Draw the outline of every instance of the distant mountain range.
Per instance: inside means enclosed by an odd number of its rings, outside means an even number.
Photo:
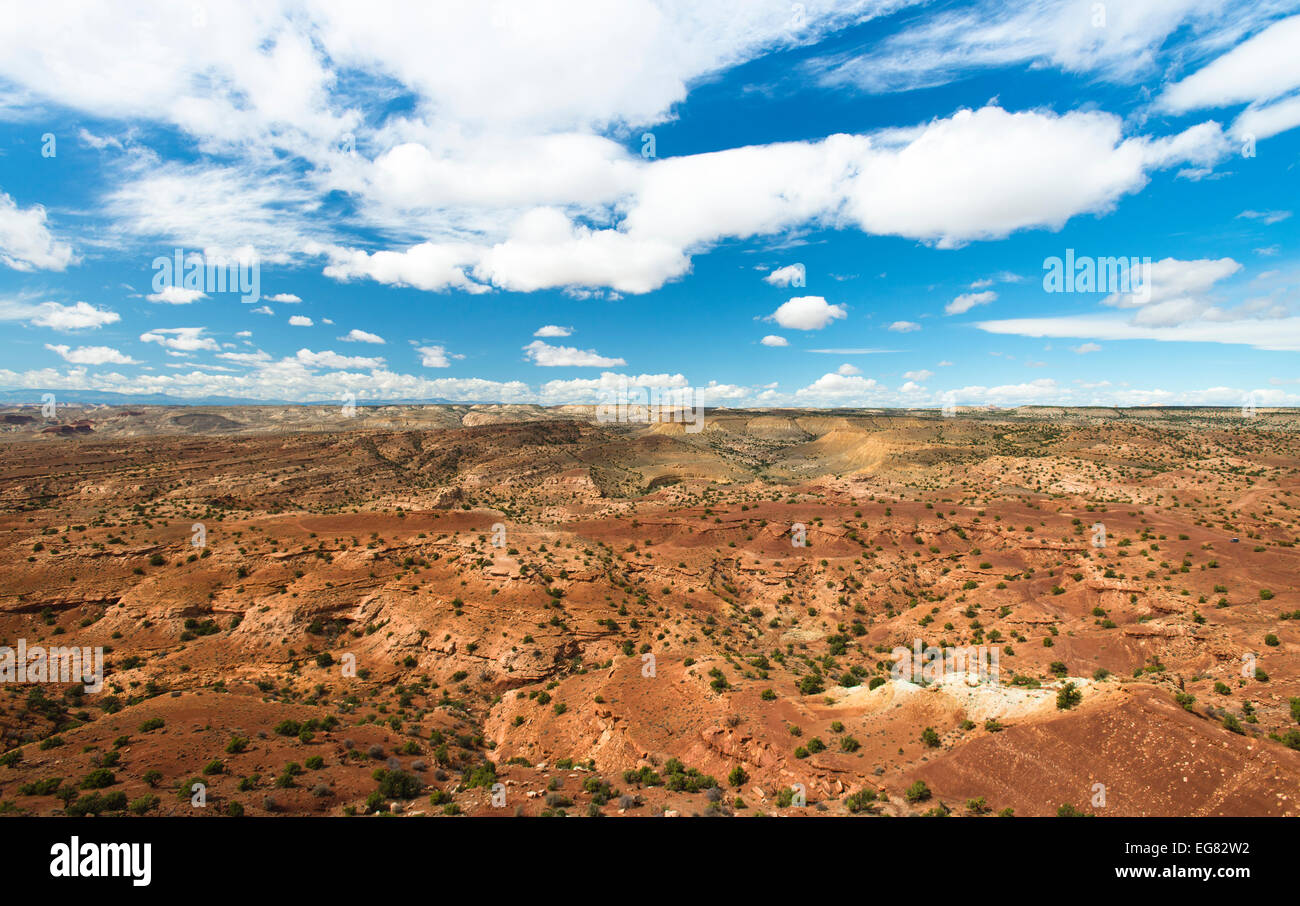
[[[276,399],[255,399],[220,396],[209,396],[190,398],[161,394],[127,394],[107,391],[55,389],[0,390],[0,405],[13,406],[41,406],[44,396],[52,393],[58,405],[73,404],[98,405],[236,406],[342,406],[343,400],[332,400],[305,402]],[[388,400],[356,400],[357,407],[369,407],[387,405],[452,405],[453,401],[441,398],[418,399],[401,398]],[[459,405],[500,405],[499,401],[484,400],[470,403],[462,402]]]

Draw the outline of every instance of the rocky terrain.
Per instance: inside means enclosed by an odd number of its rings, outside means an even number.
[[[93,407],[0,409],[0,645],[102,647],[106,672],[99,692],[76,683],[0,681],[0,812],[10,814],[534,816],[539,815],[1300,815],[1300,412],[1211,409],[924,411],[711,411],[698,434],[677,425],[601,424],[591,407],[442,406],[180,408]],[[893,650],[913,645],[996,649],[998,682],[959,671],[916,683],[897,677]]]

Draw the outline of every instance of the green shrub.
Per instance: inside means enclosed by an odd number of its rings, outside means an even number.
[[[907,788],[904,794],[904,798],[910,803],[915,803],[925,801],[931,798],[932,794],[926,783],[922,780],[917,780]]]
[[[1056,705],[1059,710],[1068,710],[1073,708],[1079,704],[1082,700],[1082,693],[1077,688],[1075,682],[1068,682],[1058,691]]]
[[[402,770],[391,770],[381,769],[375,773],[379,784],[378,793],[387,800],[394,799],[412,799],[419,795],[423,787],[423,782],[414,775]]]
[[[78,785],[80,789],[101,789],[112,785],[117,782],[114,772],[106,768],[100,768],[90,772],[84,777]]]

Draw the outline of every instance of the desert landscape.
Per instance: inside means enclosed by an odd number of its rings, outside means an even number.
[[[678,423],[605,423],[591,406],[312,406],[67,406],[51,419],[30,405],[0,410],[0,646],[102,648],[104,682],[0,682],[0,812],[27,815],[758,816],[1300,816],[1300,553],[1300,410],[1215,408],[871,410],[708,410],[700,432]],[[995,650],[999,674],[898,677],[897,647]]]

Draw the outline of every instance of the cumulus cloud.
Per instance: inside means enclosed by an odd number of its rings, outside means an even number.
[[[69,305],[53,302],[34,303],[26,299],[0,299],[0,321],[26,321],[34,326],[64,331],[99,328],[120,321],[120,315],[113,311],[96,307],[84,302],[77,302]]]
[[[772,347],[788,347],[789,344],[787,339],[778,335],[768,335],[763,337],[760,341],[762,345]]]
[[[1143,277],[1150,291],[1138,293],[1113,293],[1104,300],[1105,305],[1125,309],[1139,309],[1134,316],[1134,323],[1155,326],[1172,326],[1202,317],[1213,310],[1213,305],[1208,293],[1214,285],[1238,272],[1242,266],[1232,258],[1181,260],[1170,257],[1153,262]]]
[[[1240,43],[1199,70],[1166,88],[1158,101],[1164,109],[1179,113],[1206,107],[1219,107],[1245,102],[1260,102],[1280,97],[1300,86],[1300,71],[1295,64],[1295,48],[1300,45],[1300,16],[1292,16],[1274,23],[1249,39]]]
[[[1191,160],[1212,162],[1228,152],[1215,124],[1202,124],[1170,138],[1123,137],[1121,119],[1106,113],[1077,111],[1058,116],[1038,111],[1013,113],[991,106],[976,110],[965,110],[919,127],[883,131],[858,162],[858,172],[848,185],[846,212],[865,232],[919,239],[950,248],[973,240],[999,238],[1026,228],[1060,229],[1074,215],[1107,212],[1124,196],[1145,186],[1148,170]]]
[[[592,350],[581,350],[573,347],[551,346],[538,339],[524,347],[525,355],[536,365],[546,367],[610,367],[627,365],[624,359],[603,356]]]
[[[533,336],[537,337],[554,338],[566,337],[571,336],[574,328],[555,325],[544,325],[534,332]]]
[[[934,376],[932,371],[924,369],[912,370],[904,372],[903,377],[910,381],[923,382]]]
[[[441,368],[450,367],[451,359],[462,359],[462,355],[448,354],[445,347],[440,345],[416,346],[416,351],[420,356],[421,366],[428,368]]]
[[[1086,354],[1100,351],[1102,348],[1099,344],[1088,342],[1071,348],[1077,354]]]
[[[764,276],[763,280],[771,285],[784,287],[795,286],[804,286],[806,282],[806,268],[801,262],[777,268]]]
[[[238,364],[243,365],[260,365],[271,361],[272,357],[264,351],[258,350],[259,351],[248,353],[222,352],[217,355],[218,358]]]
[[[921,325],[917,323],[904,320],[899,320],[891,323],[887,328],[889,331],[904,333],[917,331],[921,330]]]
[[[341,355],[331,350],[325,350],[317,352],[304,348],[297,351],[294,358],[299,363],[309,368],[360,369],[373,369],[384,365],[384,359],[377,357],[347,356]]]
[[[581,223],[559,205],[534,206],[506,223],[497,218],[479,240],[426,241],[395,252],[312,246],[330,259],[324,273],[339,280],[361,278],[437,291],[489,292],[492,287],[523,292],[560,288],[606,288],[633,294],[647,293],[689,272],[692,257],[727,239],[743,239],[808,226],[854,226],[869,234],[904,236],[946,247],[1005,236],[1029,227],[1057,229],[1075,215],[1108,211],[1123,196],[1143,188],[1151,170],[1191,162],[1208,168],[1229,150],[1216,123],[1202,123],[1167,138],[1124,137],[1120,118],[1100,112],[1011,112],[991,105],[909,128],[884,130],[870,135],[834,135],[821,140],[744,147],[637,163],[622,192],[604,200],[604,217],[616,221],[608,226]],[[794,264],[769,273],[769,282],[794,284]]]
[[[88,346],[72,348],[66,345],[45,344],[45,348],[56,353],[67,362],[86,365],[123,364],[139,364],[136,360],[114,348],[105,346]]]
[[[847,318],[847,313],[843,306],[830,304],[822,296],[803,296],[791,298],[768,317],[783,327],[805,331],[822,329],[834,320]]]
[[[288,324],[291,326],[304,327],[309,327],[313,326],[313,321],[310,317],[299,315],[293,315],[288,320]]]
[[[539,207],[523,215],[513,226],[507,239],[482,252],[473,272],[475,277],[507,290],[525,292],[569,286],[606,287],[625,293],[639,294],[650,292],[689,270],[689,259],[680,243],[633,229],[596,229],[575,222],[559,209]]]
[[[302,301],[300,297],[294,294],[288,293],[279,293],[267,297],[268,301],[282,303],[296,304]]]
[[[945,313],[949,315],[965,313],[975,306],[987,304],[997,299],[999,294],[990,290],[980,292],[960,294],[945,306]]]
[[[19,207],[13,198],[0,190],[0,262],[17,271],[49,270],[62,271],[77,260],[70,245],[55,239],[48,226],[45,208],[40,205],[33,205],[25,209]]]
[[[359,342],[382,345],[386,342],[383,337],[373,333],[354,328],[345,336],[339,338],[339,340],[347,342]]]
[[[139,336],[141,342],[158,344],[170,352],[185,353],[200,351],[219,351],[219,346],[214,339],[204,336],[206,327],[181,327],[177,328],[154,329]]]
[[[455,288],[474,293],[488,292],[491,288],[470,280],[465,270],[482,256],[481,248],[465,243],[441,243],[425,242],[400,251],[385,250],[369,253],[364,250],[331,246],[309,245],[307,250],[328,256],[329,264],[322,270],[326,276],[342,281],[364,278],[396,286],[409,286],[428,291],[443,291]]]
[[[864,402],[871,392],[880,386],[874,379],[869,379],[854,375],[846,375],[838,373],[827,373],[810,385],[797,391],[795,396],[838,400],[843,401],[853,399]]]
[[[50,101],[103,119],[157,123],[186,135],[204,158],[173,162],[117,142],[121,182],[102,199],[112,240],[159,238],[204,250],[249,247],[269,261],[321,256],[327,276],[444,291],[600,289],[643,294],[690,273],[692,258],[722,242],[809,228],[852,228],[950,246],[1032,228],[1056,228],[1075,215],[1100,212],[1144,185],[1150,170],[1195,157],[1202,168],[1220,152],[1212,123],[1166,139],[1124,134],[1120,118],[1097,112],[966,110],[910,128],[646,158],[609,136],[630,122],[648,127],[671,119],[691,84],[774,49],[813,44],[833,30],[908,6],[913,0],[878,0],[801,6],[801,27],[792,30],[788,6],[766,3],[700,8],[642,0],[611,5],[579,0],[562,17],[520,3],[355,9],[346,4],[227,4],[228,14],[209,17],[200,43],[183,29],[155,28],[148,56],[138,54],[136,21],[151,17],[79,12],[74,18],[22,10],[0,23],[0,76],[28,108]],[[1065,3],[1035,3],[1025,10],[942,11],[920,18],[871,50],[822,69],[861,84],[864,72],[899,89],[910,74],[1033,61],[1081,70],[1133,71],[1151,66],[1166,37],[1185,23],[1227,40],[1268,20],[1266,12],[1209,12],[1207,0],[1177,0],[1110,10],[1106,29],[1093,28]],[[353,249],[324,210],[338,197],[350,198],[358,224],[376,229],[374,245]],[[34,252],[7,258],[24,266],[67,266],[71,250],[39,235]],[[778,285],[795,285],[789,264],[767,276]],[[393,95],[411,100],[400,117],[386,115]],[[356,90],[370,80],[386,85],[382,93]]]
[[[189,304],[207,297],[206,293],[200,290],[183,288],[175,285],[167,285],[159,292],[150,294],[146,296],[149,301],[168,304]]]
[[[626,390],[630,387],[656,388],[661,390],[686,388],[691,386],[683,374],[654,374],[626,375],[613,372],[602,372],[598,378],[580,378],[548,381],[539,388],[538,400],[544,404],[553,405],[575,403],[595,403],[609,400],[611,394]]]

